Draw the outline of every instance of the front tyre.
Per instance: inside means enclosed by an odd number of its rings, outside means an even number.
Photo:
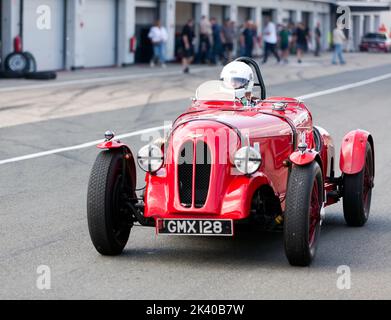
[[[370,209],[372,192],[374,177],[374,162],[372,148],[368,141],[366,145],[365,162],[364,166],[359,173],[350,175],[348,174],[344,174],[343,179],[343,205],[344,217],[347,225],[360,227],[364,225],[368,219]]]
[[[127,195],[130,194],[129,182],[131,181],[127,170],[123,170],[124,160],[121,150],[109,151],[103,151],[98,155],[91,172],[88,188],[87,201],[87,214],[88,226],[91,239],[97,251],[103,255],[117,255],[122,252],[128,240],[132,224],[131,216],[126,205]],[[125,171],[125,177],[123,176]]]
[[[323,181],[321,169],[318,163],[315,161],[310,164],[305,166],[293,166],[289,179],[286,200],[286,209],[284,215],[284,247],[287,258],[290,264],[294,266],[309,266],[315,255],[320,231],[321,219],[321,212],[323,200]]]

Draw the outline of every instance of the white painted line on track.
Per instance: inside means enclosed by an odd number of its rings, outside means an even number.
[[[300,100],[305,100],[321,96],[339,92],[351,89],[370,84],[391,78],[391,73],[389,73],[384,75],[357,82],[337,87],[317,92],[308,94],[298,97],[296,98]]]
[[[103,138],[98,140],[92,141],[68,147],[59,148],[50,150],[17,157],[12,158],[3,160],[0,160],[0,165],[8,163],[17,162],[37,158],[45,156],[59,153],[63,152],[70,151],[87,148],[93,146],[95,146],[103,141]],[[169,126],[165,125],[167,126],[162,126],[150,128],[145,129],[136,131],[115,136],[115,139],[121,139],[157,131],[169,128]]]
[[[1,160],[0,161],[0,165],[10,163],[22,161],[46,156],[63,152],[87,148],[93,146],[94,146],[103,141],[103,139],[88,142],[68,147],[59,148],[17,157]],[[374,83],[391,78],[391,73],[384,75],[353,83],[329,89],[308,94],[297,97],[295,98],[301,100],[306,100],[343,91]],[[159,126],[122,134],[115,137],[121,139],[139,135],[146,133],[155,132],[169,127],[167,126]]]
[[[6,87],[0,88],[0,92],[9,92],[27,90],[40,89],[44,89],[58,87],[62,87],[79,85],[88,84],[93,84],[109,82],[116,82],[126,80],[139,79],[143,79],[153,77],[158,77],[174,75],[181,75],[184,73],[180,70],[171,70],[163,72],[151,72],[131,74],[111,76],[105,76],[94,78],[80,79],[60,81],[50,83],[36,84],[29,85],[29,84],[11,87]],[[202,72],[210,69],[210,67],[202,67],[190,70],[192,74]]]

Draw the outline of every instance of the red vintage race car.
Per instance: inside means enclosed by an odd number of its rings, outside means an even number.
[[[237,58],[252,68],[257,77],[255,85],[260,92],[258,98],[252,100],[252,104],[244,106],[221,81],[210,81],[200,86],[190,108],[176,119],[166,137],[153,142],[140,149],[135,159],[130,147],[116,140],[111,130],[105,133],[105,141],[97,146],[103,150],[98,155],[89,180],[87,207],[88,224],[91,239],[98,252],[104,255],[117,255],[123,251],[134,223],[154,227],[158,235],[174,235],[233,236],[236,226],[242,223],[260,225],[266,229],[283,231],[285,253],[291,265],[308,266],[314,257],[324,216],[324,208],[337,202],[343,197],[343,209],[346,222],[349,226],[363,226],[367,221],[370,209],[372,189],[374,185],[374,142],[371,134],[363,130],[353,130],[343,138],[339,161],[341,176],[335,176],[336,159],[333,140],[325,129],[313,125],[311,113],[303,102],[293,98],[281,97],[266,97],[266,90],[258,64],[249,58]],[[146,172],[144,193],[138,196],[136,188],[136,162]]]

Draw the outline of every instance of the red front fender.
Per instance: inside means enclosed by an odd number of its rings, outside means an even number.
[[[308,150],[303,153],[301,151],[297,151],[292,153],[289,158],[291,162],[297,165],[302,166],[310,163],[314,161],[316,158],[318,154],[316,151],[310,150]]]
[[[343,173],[348,174],[355,174],[361,171],[364,166],[365,162],[366,148],[366,143],[369,141],[372,147],[373,152],[373,141],[371,136],[369,132],[362,130],[354,130],[345,135],[342,142],[340,156],[340,168]]]
[[[122,143],[117,140],[112,140],[108,141],[105,141],[97,145],[97,148],[105,150],[101,152],[122,152],[123,154],[124,160],[126,164],[130,179],[131,179],[132,197],[133,198],[135,199],[137,197],[135,191],[137,184],[137,174],[136,169],[135,160],[132,153],[130,149],[126,144]],[[122,150],[120,149],[123,148]]]
[[[270,187],[275,190],[272,183],[266,175],[259,172],[257,172],[250,177],[240,175],[235,177],[227,189],[226,193],[223,198],[221,211],[221,215],[228,217],[234,217],[235,220],[243,219],[247,218],[250,214],[251,204],[253,197],[255,193],[260,187],[265,185]]]
[[[105,141],[97,145],[97,148],[102,149],[117,149],[123,147],[127,147],[125,148],[129,149],[126,144],[113,140],[109,140],[111,141]]]

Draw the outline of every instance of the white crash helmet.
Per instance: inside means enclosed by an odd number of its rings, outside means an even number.
[[[222,71],[220,77],[226,87],[235,89],[235,94],[236,98],[241,99],[245,96],[246,93],[251,93],[254,85],[254,75],[252,70],[250,66],[243,62],[237,61],[233,61],[225,66]]]

